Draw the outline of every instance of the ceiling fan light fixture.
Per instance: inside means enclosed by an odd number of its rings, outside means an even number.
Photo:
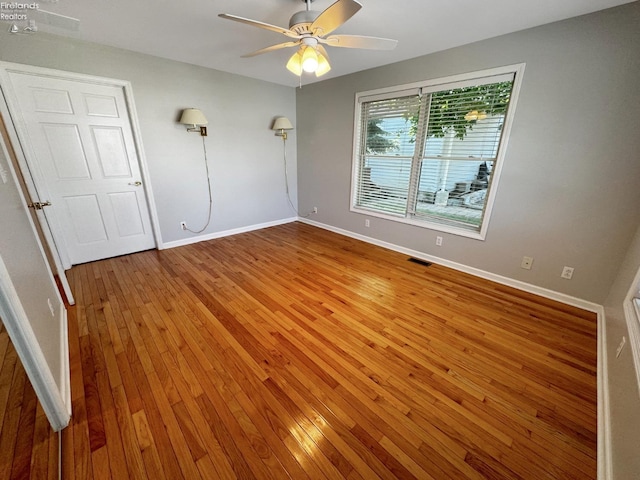
[[[331,67],[328,60],[322,53],[318,52],[318,66],[315,72],[317,78],[327,73],[331,70]]]
[[[251,57],[285,48],[299,46],[298,51],[289,58],[286,68],[294,74],[301,77],[303,72],[314,73],[319,77],[329,72],[331,68],[326,50],[322,44],[334,47],[380,50],[389,50],[394,49],[398,41],[384,38],[356,35],[337,35],[327,36],[340,27],[362,8],[362,4],[357,0],[337,0],[322,12],[311,11],[310,5],[313,0],[302,0],[307,8],[303,11],[297,12],[290,18],[289,29],[255,20],[224,13],[218,15],[222,18],[245,24],[278,33],[289,37],[289,41],[266,47],[242,56]]]
[[[314,47],[306,47],[302,56],[302,69],[308,73],[312,73],[316,71],[318,67],[319,63],[318,53],[316,51]]]
[[[301,76],[303,71],[302,62],[302,55],[300,51],[296,51],[290,58],[286,66],[289,71],[298,76]]]

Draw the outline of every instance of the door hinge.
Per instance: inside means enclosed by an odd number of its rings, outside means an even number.
[[[47,201],[43,202],[37,202],[29,203],[27,207],[32,208],[36,210],[42,210],[44,207],[52,205],[50,201]]]

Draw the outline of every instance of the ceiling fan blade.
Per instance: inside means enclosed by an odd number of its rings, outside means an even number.
[[[329,60],[329,56],[326,49],[321,45],[319,43],[316,47],[317,51],[323,55],[327,60]]]
[[[395,48],[398,42],[397,40],[369,36],[349,35],[333,35],[324,39],[319,39],[320,42],[333,47],[336,47],[382,50],[391,50]]]
[[[321,13],[311,25],[309,30],[316,35],[326,35],[333,31],[343,24],[362,8],[361,4],[355,0],[338,0],[333,4]]]
[[[289,37],[298,39],[301,38],[297,33],[291,30],[281,27],[276,26],[262,22],[233,15],[224,13],[218,15],[219,17],[253,26],[283,34]]]
[[[271,46],[243,55],[242,54],[242,58],[247,58],[255,56],[273,51],[285,48],[297,46],[301,43],[301,39],[297,41],[294,41],[282,43]]]

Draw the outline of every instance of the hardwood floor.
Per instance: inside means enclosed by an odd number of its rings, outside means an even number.
[[[294,223],[164,251],[151,251],[74,267],[69,273],[77,304],[69,310],[71,349],[73,420],[63,435],[63,467],[65,479],[251,479],[396,479],[596,479],[596,315],[435,265],[428,267],[408,261],[406,256],[299,223]]]
[[[59,436],[51,428],[22,364],[0,318],[0,476],[3,480],[26,479],[42,480],[47,479],[58,479],[59,451]]]

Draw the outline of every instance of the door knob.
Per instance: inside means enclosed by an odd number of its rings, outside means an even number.
[[[29,203],[27,207],[32,208],[36,210],[41,210],[46,206],[50,206],[52,205],[50,201],[47,201],[43,202],[37,202]]]
[[[138,181],[134,182],[130,182],[129,185],[136,186],[141,186],[142,184],[142,182]]]

